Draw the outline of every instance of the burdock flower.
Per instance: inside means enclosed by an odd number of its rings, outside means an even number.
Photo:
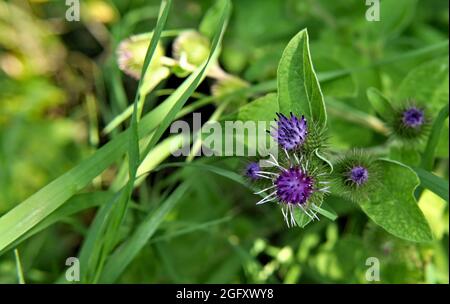
[[[316,214],[317,207],[319,207],[323,199],[324,194],[329,192],[328,182],[322,179],[328,173],[324,173],[321,167],[316,160],[307,159],[300,155],[292,152],[287,154],[287,162],[283,165],[270,153],[270,159],[265,161],[273,166],[265,170],[260,170],[257,175],[269,182],[268,187],[254,194],[266,194],[266,192],[271,191],[269,194],[264,196],[257,204],[258,205],[273,201],[276,201],[281,207],[282,214],[289,228],[298,225],[295,214],[300,211],[307,215],[312,220],[319,219]]]
[[[402,121],[405,127],[412,128],[417,128],[423,125],[425,121],[424,112],[424,111],[414,106],[404,110],[402,114]]]
[[[272,136],[278,143],[282,148],[288,151],[293,150],[300,147],[305,141],[308,134],[307,122],[303,115],[300,119],[291,112],[289,118],[284,115],[280,113],[277,113],[278,118],[276,127],[274,126],[271,133]]]
[[[248,164],[245,170],[245,176],[248,178],[253,181],[257,180],[261,178],[259,174],[259,172],[262,170],[257,162],[252,162]]]
[[[193,30],[186,30],[181,33],[175,40],[173,44],[173,54],[174,58],[178,60],[182,63],[185,61],[192,66],[197,67],[201,65],[208,56],[210,51],[210,43],[209,39],[198,32]]]
[[[141,34],[132,36],[122,41],[119,45],[117,49],[117,57],[119,68],[123,71],[128,75],[136,79],[140,78],[144,62],[148,47],[150,43],[152,37],[152,33]],[[164,55],[164,50],[161,44],[159,42],[154,54],[149,68],[153,70],[161,66],[162,66],[161,59]]]
[[[355,165],[349,170],[348,175],[348,181],[352,183],[357,186],[360,186],[366,183],[369,177],[368,169],[363,166],[359,165]]]
[[[368,193],[378,186],[378,169],[375,161],[372,156],[360,150],[353,150],[338,160],[334,165],[333,179],[334,181],[332,186],[336,188],[334,192],[351,200],[356,202],[366,198]]]
[[[429,124],[429,120],[426,113],[424,108],[414,104],[407,104],[407,105],[400,107],[394,111],[393,120],[391,124],[392,130],[395,136],[401,139],[408,140],[414,140],[421,139],[426,133],[428,129]]]

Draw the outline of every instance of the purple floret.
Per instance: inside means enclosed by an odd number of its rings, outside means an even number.
[[[277,195],[280,200],[285,203],[298,205],[299,204],[304,204],[313,193],[314,191],[314,182],[312,177],[308,176],[306,172],[302,171],[299,167],[293,167],[281,172],[279,176],[275,182]]]
[[[245,175],[252,180],[257,180],[261,177],[257,175],[259,174],[258,173],[261,169],[258,163],[256,162],[251,162],[253,163],[249,163],[246,168]]]
[[[367,169],[361,166],[356,166],[352,168],[349,173],[349,177],[350,181],[359,186],[363,185],[368,179],[369,176],[368,171]]]
[[[290,119],[282,114],[277,113],[278,118],[277,125],[271,132],[272,137],[276,140],[281,147],[287,150],[292,150],[302,145],[306,139],[308,133],[307,128],[307,122],[303,115],[300,119],[291,112]]]
[[[403,114],[402,121],[405,126],[412,128],[416,128],[421,126],[424,122],[424,113],[422,110],[415,107],[411,107],[403,112]]]

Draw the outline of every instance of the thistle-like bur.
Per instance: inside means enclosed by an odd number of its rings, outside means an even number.
[[[408,141],[415,140],[422,140],[426,135],[429,129],[429,121],[430,123],[429,114],[426,112],[425,107],[418,105],[414,102],[408,101],[405,105],[398,107],[394,112],[391,123],[390,123],[393,135],[399,139]]]
[[[334,170],[332,175],[334,192],[339,195],[344,197],[352,201],[356,202],[367,199],[368,194],[376,188],[379,183],[378,177],[379,175],[379,170],[373,157],[369,154],[361,150],[352,150],[335,162],[334,166]]]
[[[303,116],[299,117],[291,113],[289,118],[281,114],[277,114],[277,127],[271,130],[270,134],[276,139],[280,147],[284,152],[277,159],[273,154],[269,154],[270,158],[263,161],[270,166],[262,168],[260,165],[258,171],[252,170],[257,167],[251,164],[247,168],[252,169],[247,171],[249,176],[257,176],[259,184],[265,188],[255,193],[256,194],[264,195],[257,205],[269,202],[277,202],[281,208],[282,213],[288,227],[299,225],[297,222],[295,214],[300,211],[307,215],[311,220],[319,219],[317,215],[317,209],[321,204],[325,195],[329,192],[329,188],[327,179],[328,173],[321,160],[311,151],[305,151],[302,147],[308,139],[308,132],[306,119]]]
[[[136,79],[140,78],[143,67],[146,54],[153,34],[151,33],[146,33],[144,34],[134,35],[120,42],[116,52],[117,55],[118,65],[121,70],[128,75]],[[161,59],[164,55],[164,50],[161,44],[159,42],[150,63],[149,69],[154,69],[160,66],[162,66]]]
[[[198,32],[193,30],[188,30],[182,32],[175,40],[173,44],[173,56],[176,60],[180,61],[180,65],[183,66],[183,63],[188,64],[194,67],[198,67],[208,58],[210,50],[210,43],[209,39]]]

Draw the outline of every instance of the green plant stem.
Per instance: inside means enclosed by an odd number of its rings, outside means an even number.
[[[16,268],[18,280],[19,284],[25,284],[25,282],[22,265],[21,262],[19,253],[18,249],[14,249],[14,252],[16,264]]]
[[[362,111],[357,110],[350,106],[333,98],[327,98],[326,101],[327,109],[329,113],[347,121],[355,123],[369,128],[385,136],[388,136],[389,130],[386,126],[381,120],[374,116]]]
[[[430,172],[433,168],[434,158],[436,149],[441,133],[445,121],[448,117],[449,113],[449,106],[448,104],[442,108],[434,122],[430,136],[428,138],[427,144],[423,154],[422,155],[421,167]]]

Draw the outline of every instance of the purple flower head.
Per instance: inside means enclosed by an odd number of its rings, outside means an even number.
[[[271,134],[273,138],[277,140],[278,144],[283,148],[287,150],[291,150],[296,148],[303,144],[305,140],[308,133],[307,128],[307,122],[303,115],[300,119],[290,112],[290,118],[289,118],[280,113],[277,113],[278,119],[277,123],[277,127],[272,130]]]
[[[258,176],[258,172],[262,170],[257,162],[252,162],[247,165],[245,172],[245,174],[248,178],[252,180],[256,180],[260,179],[260,176]]]
[[[368,179],[369,176],[368,171],[365,167],[361,166],[356,166],[352,168],[349,173],[349,181],[358,186],[360,186],[364,184]]]
[[[424,116],[424,111],[420,109],[415,107],[411,107],[407,109],[402,113],[402,121],[404,125],[411,128],[415,128],[419,127],[423,125],[425,121]]]
[[[289,204],[300,205],[305,203],[314,191],[314,187],[313,186],[314,182],[312,177],[308,176],[307,173],[298,167],[293,167],[281,172],[275,182],[276,188],[276,193],[279,199],[283,202]]]

